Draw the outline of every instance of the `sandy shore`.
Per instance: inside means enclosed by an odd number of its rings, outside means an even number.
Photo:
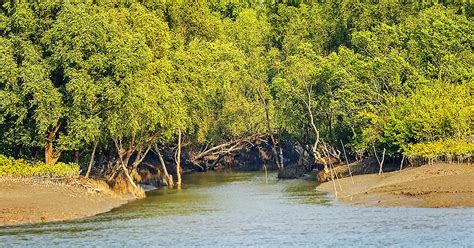
[[[126,203],[133,198],[125,195],[118,195],[108,189],[107,185],[103,182],[83,179],[63,180],[25,179],[0,178],[0,226],[67,220],[80,218],[90,216],[109,211],[113,208],[117,207]]]
[[[427,165],[415,168],[410,168],[381,175],[374,174],[355,176],[353,177],[354,183],[353,185],[351,178],[345,178],[335,182],[326,182],[317,187],[318,190],[329,192],[334,196],[334,183],[338,192],[337,199],[345,203],[360,205],[385,206],[398,206],[421,207],[435,208],[450,207],[474,207],[474,166],[465,164],[436,164],[434,165]]]

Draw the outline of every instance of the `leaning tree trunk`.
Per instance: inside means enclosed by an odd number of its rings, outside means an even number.
[[[136,189],[138,189],[138,187],[135,183],[133,179],[128,171],[128,170],[124,162],[123,161],[119,161],[121,162],[121,166],[127,178],[132,186]]]
[[[129,182],[135,189],[139,189],[138,187],[133,180],[133,179],[130,174],[127,167],[133,150],[133,144],[135,139],[135,135],[133,135],[129,146],[127,150],[124,150],[121,144],[121,143],[114,139],[114,142],[117,150],[118,156],[118,160],[117,162],[118,166],[114,166],[114,170],[108,181],[114,179],[120,169],[122,170]]]
[[[405,156],[403,153],[402,159],[400,165],[400,172],[402,170],[404,161],[405,160]]]
[[[385,153],[386,149],[384,147],[382,157],[379,168],[379,175],[383,174],[383,166],[385,157]]]
[[[327,173],[329,170],[327,164],[324,159],[320,154],[318,151],[318,147],[320,140],[320,133],[317,127],[316,128],[314,117],[312,111],[311,104],[311,100],[309,92],[308,94],[308,102],[306,103],[307,111],[308,109],[308,114],[310,118],[310,124],[315,134],[315,141],[312,147],[312,150],[315,161],[318,159],[321,159],[319,160],[323,161],[324,169]]]
[[[164,176],[165,181],[168,187],[173,187],[174,185],[173,179],[172,175],[169,175],[169,174],[166,167],[164,160],[159,149],[157,145],[155,143],[155,150],[157,155],[158,155],[162,169]]]

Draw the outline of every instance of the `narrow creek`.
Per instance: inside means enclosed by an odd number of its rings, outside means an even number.
[[[183,180],[186,184],[182,190],[161,189],[149,192],[146,199],[134,202],[104,214],[75,221],[0,228],[0,246],[125,246],[129,247],[138,246],[315,246],[385,246],[389,245],[406,246],[474,246],[474,209],[444,209],[363,207],[342,205],[332,200],[326,194],[317,191],[315,182],[302,180],[278,180],[273,172],[266,184],[263,173],[242,173],[238,172],[216,173],[209,172],[186,175]]]

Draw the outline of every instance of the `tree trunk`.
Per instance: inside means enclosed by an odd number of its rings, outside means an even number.
[[[320,154],[319,154],[317,150],[319,142],[320,142],[320,134],[318,128],[316,127],[314,117],[312,112],[311,103],[311,97],[310,92],[312,91],[308,91],[308,101],[306,104],[306,105],[310,119],[310,124],[315,134],[315,141],[312,147],[313,157],[314,155],[315,160],[319,158],[322,158]],[[328,166],[327,168],[327,163],[323,163],[324,165],[324,169],[326,172],[329,171]]]
[[[276,141],[273,135],[274,134],[270,134],[270,136],[272,143],[272,150],[274,158],[276,164],[278,169],[283,169],[283,168],[280,163],[279,156],[277,152],[276,145]]]
[[[88,167],[85,177],[88,178],[90,174],[91,170],[92,167],[94,163],[94,159],[97,145],[98,145],[98,142],[95,142],[91,156]]]
[[[374,154],[376,158],[379,165],[380,165],[380,159],[378,157],[374,143],[372,141],[372,143]]]
[[[265,183],[268,183],[268,173],[266,164],[264,162],[263,167],[264,165],[265,179]]]
[[[272,144],[272,150],[274,157],[275,162],[279,170],[283,169],[282,165],[281,167],[281,162],[278,155],[276,147],[276,140],[273,134],[273,132],[270,121],[268,104],[267,100],[264,99],[263,95],[258,87],[257,86],[257,91],[260,99],[265,111],[266,124],[267,132],[270,137]]]
[[[48,141],[46,142],[45,151],[45,163],[48,164],[52,165],[56,163],[58,160],[60,156],[60,153],[54,152],[53,145],[52,141]]]
[[[74,163],[79,164],[80,157],[80,153],[79,150],[75,150],[74,153]]]
[[[402,170],[404,161],[405,159],[405,155],[403,155],[402,158],[400,165],[400,172]]]
[[[380,165],[379,171],[379,175],[383,174],[383,165],[385,156],[385,152],[386,150],[384,147],[383,151],[382,158],[379,165]]]
[[[118,166],[114,166],[115,168],[111,176],[108,180],[112,180],[115,176],[117,171],[121,168],[125,174],[128,180],[135,189],[138,189],[138,187],[134,182],[132,177],[131,177],[127,167],[133,150],[133,144],[135,136],[136,135],[132,135],[132,139],[130,142],[129,148],[125,151],[124,150],[121,141],[116,141],[118,140],[114,139],[114,143],[116,147],[118,155]]]
[[[283,149],[281,143],[281,138],[279,144],[279,148],[280,164],[282,170],[284,167],[284,162]]]
[[[53,162],[53,147],[52,142],[48,141],[47,141],[45,147],[45,163],[48,164],[53,164],[56,162]]]
[[[178,144],[176,158],[176,168],[177,180],[177,184],[178,188],[180,187],[182,182],[181,181],[181,165],[180,167],[181,161],[180,162],[181,152],[181,129],[179,129],[178,132]]]
[[[132,185],[135,189],[138,189],[138,186],[134,183],[133,179],[130,175],[126,166],[123,161],[120,161],[121,163],[122,168],[127,178]]]
[[[46,140],[45,149],[45,163],[48,164],[55,164],[58,160],[60,156],[61,153],[59,152],[54,152],[53,145],[53,139],[56,134],[58,131],[61,125],[61,122],[57,122],[59,123],[54,127],[54,129],[48,133],[48,136]]]
[[[165,179],[166,182],[168,187],[173,187],[174,185],[174,184],[172,176],[170,176],[168,172],[163,158],[159,149],[157,145],[155,143],[155,150],[159,158],[160,162],[163,172]]]
[[[132,165],[132,171],[135,172],[136,172],[138,167],[146,157],[150,150],[152,146],[152,144],[150,144],[146,149],[144,152],[141,148],[140,148],[137,153],[134,161]]]
[[[34,163],[36,164],[38,161],[40,157],[40,153],[38,149],[37,148],[33,148],[34,150]]]

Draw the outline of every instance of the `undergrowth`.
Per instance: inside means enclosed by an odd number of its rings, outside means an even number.
[[[66,163],[58,162],[54,164],[46,164],[42,162],[37,162],[33,163],[22,159],[16,159],[2,155],[0,153],[0,176],[19,177],[74,177],[79,176],[80,168],[78,164],[74,163]]]

